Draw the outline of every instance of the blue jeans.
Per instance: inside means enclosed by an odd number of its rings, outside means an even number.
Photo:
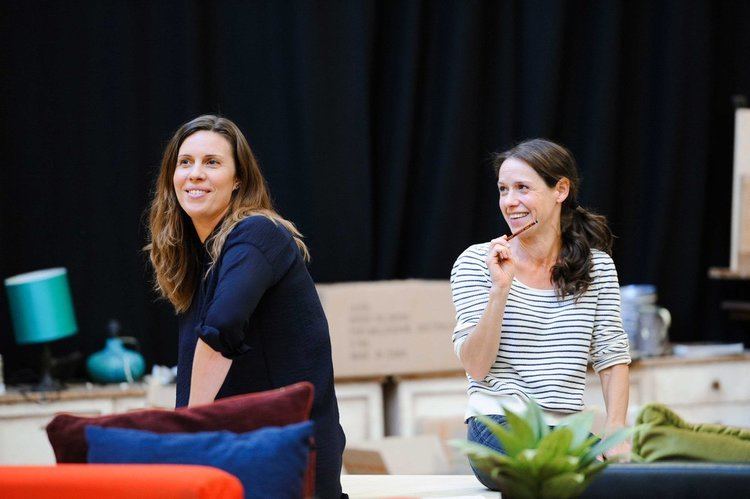
[[[472,416],[468,421],[467,440],[487,446],[501,453],[505,454],[503,446],[487,427]],[[470,458],[470,465],[477,479],[486,487],[491,490],[497,490],[496,486],[488,474],[476,467]],[[496,423],[504,426],[507,424],[504,416],[500,415],[486,415]]]

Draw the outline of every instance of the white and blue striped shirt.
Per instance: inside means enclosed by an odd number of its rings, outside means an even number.
[[[592,281],[587,291],[579,297],[567,296],[560,301],[554,291],[530,288],[514,278],[507,300],[501,326],[500,343],[496,358],[487,376],[482,380],[469,379],[469,406],[466,417],[478,414],[502,414],[504,406],[519,411],[529,397],[535,399],[553,422],[561,415],[582,410],[587,365],[590,360],[596,372],[613,365],[630,363],[628,339],[623,329],[620,311],[620,295],[616,269],[610,256],[600,250],[592,250]],[[456,315],[453,343],[457,354],[473,327],[479,323],[488,301],[491,279],[485,260],[490,243],[471,245],[457,259],[451,272],[451,283]]]

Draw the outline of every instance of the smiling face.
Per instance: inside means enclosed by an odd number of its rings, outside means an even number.
[[[524,161],[511,156],[503,162],[498,173],[499,205],[501,212],[512,232],[516,232],[536,219],[543,225],[559,227],[562,202],[567,198],[569,187],[569,181],[565,178],[560,179],[554,187],[549,187],[538,173]],[[535,230],[532,229],[523,234],[529,234]]]
[[[173,184],[179,204],[191,219],[201,240],[204,241],[227,211],[233,192],[237,186],[235,162],[231,143],[221,134],[210,131],[201,130],[187,137],[180,146],[173,178]]]

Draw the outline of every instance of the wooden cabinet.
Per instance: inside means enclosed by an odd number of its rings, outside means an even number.
[[[338,379],[335,385],[340,411],[340,419],[349,443],[378,440],[385,436],[415,437],[422,435],[436,435],[443,444],[451,472],[468,472],[466,460],[444,443],[451,439],[467,437],[463,419],[468,399],[466,377],[461,371],[423,377],[397,377],[384,385],[384,379],[350,382]],[[730,357],[702,359],[683,359],[668,357],[636,361],[631,367],[629,418],[632,423],[641,407],[650,402],[664,403],[689,422],[709,422],[750,428],[750,354]],[[145,385],[118,385],[110,386],[78,385],[59,393],[41,395],[11,390],[0,396],[0,464],[54,464],[54,456],[44,429],[57,412],[68,412],[83,415],[97,415],[121,412],[146,407],[174,407],[174,385],[149,388]],[[585,406],[598,412],[597,423],[600,429],[604,421],[605,407],[598,376],[589,371],[584,397]]]
[[[685,359],[670,357],[639,360],[631,365],[630,388],[629,423],[633,423],[642,406],[651,402],[664,403],[689,422],[709,422],[750,428],[750,355],[737,356],[701,359]],[[386,408],[387,434],[409,437],[428,434],[437,435],[443,443],[453,438],[466,438],[466,426],[463,422],[467,401],[466,389],[468,383],[463,373],[446,374],[442,377],[427,377],[397,378],[385,397]],[[589,371],[583,401],[587,409],[596,411],[595,430],[599,431],[603,428],[606,412],[599,376]],[[445,449],[451,472],[463,472],[466,460],[446,444]]]
[[[381,439],[385,435],[384,426],[384,418],[382,380],[358,382],[336,382],[335,389],[338,402],[340,417],[340,422],[347,438],[347,443]]]
[[[54,392],[43,394],[10,390],[0,397],[0,464],[53,464],[55,459],[45,431],[46,426],[56,413],[65,412],[88,416],[94,416],[143,408],[146,404],[145,389],[140,385],[106,386],[78,385],[61,392]]]
[[[646,359],[634,362],[631,368],[631,383],[629,413],[629,418],[632,423],[641,407],[647,403],[654,402],[665,404],[689,422],[716,423],[735,426],[750,427],[750,355],[741,355],[700,359],[687,359],[672,357]],[[598,376],[589,372],[585,397],[586,406],[604,410],[604,402]]]
[[[462,373],[456,373],[445,377],[414,377],[410,378],[402,377],[396,378],[392,389],[386,394],[387,418],[388,434],[408,437],[426,433],[426,429],[435,431],[449,422],[458,421],[462,423],[468,400],[467,390],[468,384],[466,376]]]
[[[56,413],[66,412],[84,416],[95,416],[149,407],[174,408],[175,385],[121,385],[77,385],[71,386],[64,391],[45,394],[25,393],[12,389],[0,397],[0,464],[51,464],[56,461],[45,431],[46,426]],[[382,380],[353,382],[337,382],[335,387],[339,403],[341,423],[349,441],[377,440],[385,436],[384,424]]]
[[[384,427],[382,378],[354,381],[336,380],[335,389],[339,406],[340,422],[344,430],[348,442],[355,442],[367,440],[376,440],[381,438],[385,435]],[[148,388],[147,400],[150,407],[173,408],[175,400],[175,385],[159,385],[151,384]]]

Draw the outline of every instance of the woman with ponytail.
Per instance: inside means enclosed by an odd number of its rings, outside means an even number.
[[[345,437],[340,425],[337,402],[334,390],[330,340],[326,318],[305,263],[309,254],[298,229],[275,211],[258,164],[242,132],[231,120],[206,114],[180,126],[165,149],[150,211],[150,241],[146,247],[154,270],[157,293],[171,302],[178,315],[179,339],[176,406],[207,404],[219,398],[277,388],[301,381],[310,381],[315,387],[311,417],[315,422],[316,460],[316,497],[338,499],[341,495],[340,476]]]
[[[534,399],[541,407],[549,425],[553,425],[565,416],[582,410],[587,365],[590,361],[601,378],[607,413],[605,433],[625,425],[629,391],[628,368],[630,361],[627,336],[622,327],[619,288],[616,270],[611,258],[612,236],[605,218],[578,205],[579,178],[575,161],[567,149],[548,140],[534,138],[494,157],[500,210],[514,236],[501,236],[487,243],[472,245],[460,255],[453,267],[451,281],[457,322],[453,335],[454,348],[469,378],[467,419],[469,439],[502,450],[486,428],[473,417],[481,413],[504,425],[503,407],[521,411],[528,399]],[[609,455],[629,450],[626,444],[612,450]],[[492,485],[480,471],[474,471],[486,486]]]

